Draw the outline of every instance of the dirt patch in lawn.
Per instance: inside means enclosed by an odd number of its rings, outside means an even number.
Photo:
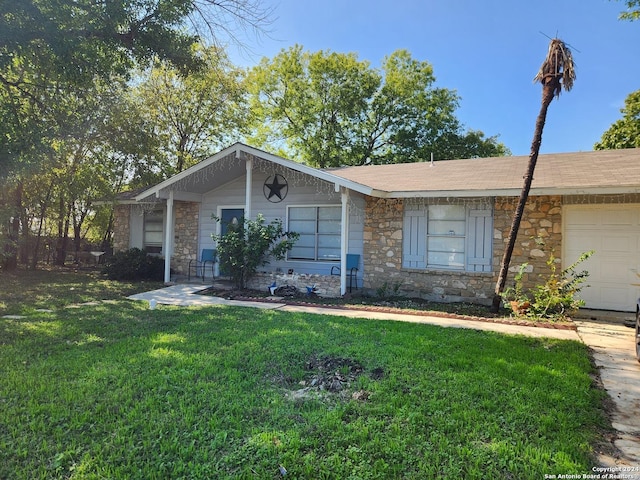
[[[294,401],[300,401],[312,399],[326,398],[330,396],[341,398],[350,398],[360,401],[366,401],[371,393],[365,390],[352,391],[352,386],[365,371],[364,367],[356,360],[348,358],[324,355],[320,356],[313,355],[305,362],[304,369],[306,373],[305,378],[297,384],[300,388],[287,391],[286,397]],[[374,380],[379,380],[385,376],[384,369],[377,367],[368,374]]]

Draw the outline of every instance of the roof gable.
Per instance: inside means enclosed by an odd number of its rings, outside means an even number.
[[[222,150],[214,155],[154,186],[143,191],[135,197],[137,201],[141,201],[151,196],[161,198],[167,195],[168,190],[181,190],[183,199],[189,199],[189,194],[193,196],[192,200],[197,200],[197,197],[210,190],[242,175],[246,172],[245,160],[250,157],[273,163],[288,169],[312,176],[333,184],[338,188],[344,187],[367,194],[372,194],[369,187],[355,183],[348,179],[337,176],[332,172],[318,169],[286,159],[241,143],[237,143]],[[226,160],[228,165],[215,169]]]

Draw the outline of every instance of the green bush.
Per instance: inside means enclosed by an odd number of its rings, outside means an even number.
[[[126,251],[117,252],[112,258],[107,261],[103,270],[109,279],[114,280],[147,280],[162,281],[164,276],[164,260],[159,257],[150,255],[144,250],[133,248]]]
[[[566,317],[574,313],[585,304],[583,300],[577,297],[589,275],[589,271],[576,271],[579,265],[593,255],[594,251],[583,252],[576,262],[558,272],[556,258],[553,251],[550,251],[546,264],[549,268],[549,272],[543,283],[538,284],[533,290],[533,298],[528,314],[537,317],[554,319]]]
[[[218,255],[221,269],[229,274],[238,288],[245,288],[248,281],[255,273],[258,267],[269,263],[269,258],[283,259],[299,237],[297,233],[284,231],[282,221],[276,219],[267,225],[263,216],[258,214],[256,220],[250,220],[243,218],[236,224],[228,224],[226,235],[212,235],[213,239],[217,242]],[[214,216],[214,220],[221,221],[221,219]]]
[[[527,267],[527,263],[522,264],[514,278],[514,286],[506,289],[502,295],[506,307],[510,308],[516,316],[526,316],[534,319],[557,320],[562,320],[576,312],[585,302],[577,296],[583,288],[589,274],[588,270],[578,271],[577,267],[595,253],[592,251],[585,252],[572,264],[562,270],[558,270],[558,261],[552,248],[548,253],[546,264],[548,268],[547,272],[539,275],[540,279],[532,289],[524,289],[523,276]],[[535,239],[537,245],[544,250],[545,245],[543,239]]]

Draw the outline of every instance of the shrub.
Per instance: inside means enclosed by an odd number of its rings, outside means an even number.
[[[512,310],[514,314],[521,314],[526,312],[530,306],[530,299],[524,288],[523,277],[528,267],[528,263],[523,263],[519,268],[514,278],[514,285],[508,288],[502,293],[502,297],[506,306]]]
[[[150,255],[144,250],[133,248],[125,251],[118,252],[106,262],[103,272],[110,280],[150,280],[159,281],[163,280],[164,274],[164,260],[159,257]]]
[[[282,221],[276,219],[267,225],[263,216],[258,214],[256,220],[248,220],[242,217],[237,224],[228,224],[226,234],[212,236],[217,243],[218,256],[221,269],[229,274],[238,288],[245,288],[248,281],[256,272],[258,267],[269,263],[269,258],[283,259],[299,237],[297,233],[284,231]],[[215,221],[221,221],[221,219],[214,216]]]
[[[502,296],[505,301],[505,305],[512,310],[515,315],[554,320],[561,320],[576,312],[585,302],[578,297],[589,274],[587,270],[577,271],[579,265],[593,255],[594,251],[585,252],[575,262],[564,269],[558,271],[558,263],[554,251],[550,250],[546,263],[549,272],[539,275],[540,280],[533,288],[525,290],[523,283],[523,276],[529,264],[522,264],[514,278],[514,286],[506,289]],[[536,239],[536,243],[543,249],[545,245],[541,239]]]
[[[594,251],[583,252],[575,262],[559,272],[554,252],[550,251],[546,264],[550,268],[544,282],[536,285],[533,291],[533,299],[528,314],[533,316],[545,318],[562,318],[576,312],[585,302],[581,299],[577,298],[589,274],[587,270],[577,271],[579,265],[593,255]]]

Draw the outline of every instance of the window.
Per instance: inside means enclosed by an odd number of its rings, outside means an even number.
[[[147,250],[148,253],[155,254],[160,254],[162,250],[163,234],[163,210],[155,210],[150,212],[145,212],[144,217],[143,248]]]
[[[405,206],[403,237],[403,268],[435,269],[491,272],[492,238],[492,209],[469,202],[469,204],[425,205],[410,205]]]
[[[289,260],[332,261],[340,261],[341,207],[329,206],[319,207],[289,207],[288,216],[288,230],[301,235],[287,255]]]
[[[427,207],[427,267],[464,269],[464,259],[466,222],[465,207],[461,205],[432,205]]]

